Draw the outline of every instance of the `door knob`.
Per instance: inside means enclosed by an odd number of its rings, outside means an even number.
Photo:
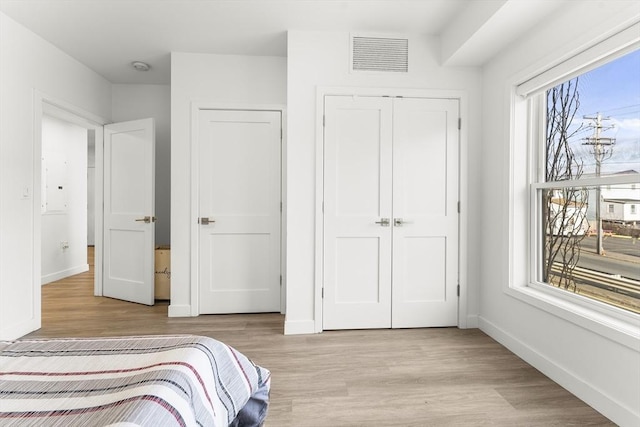
[[[207,217],[201,217],[198,222],[202,225],[208,225],[215,222],[215,220]]]
[[[394,218],[394,226],[398,227],[403,225],[404,223],[403,219],[401,218]]]
[[[388,227],[390,224],[390,219],[388,218],[381,218],[380,221],[377,221],[374,223],[379,224],[383,227]]]
[[[135,219],[136,222],[141,222],[148,223],[155,222],[156,218],[155,216],[146,216],[142,218]]]

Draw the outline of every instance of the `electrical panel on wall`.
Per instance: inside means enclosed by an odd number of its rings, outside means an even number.
[[[67,160],[63,154],[56,152],[51,152],[42,158],[42,213],[66,212],[67,208],[67,191],[66,187],[67,169]]]
[[[391,37],[381,36],[358,35],[352,34],[350,42],[351,62],[351,72],[384,72],[407,73],[409,68],[409,42],[408,38]]]

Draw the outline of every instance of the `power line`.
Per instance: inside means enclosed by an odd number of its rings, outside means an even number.
[[[604,112],[609,113],[613,112],[627,109],[632,108],[636,108],[640,107],[640,104],[631,104],[631,105],[620,107],[604,110],[600,112],[600,113]],[[599,113],[595,113],[593,114],[589,114],[592,115],[596,115]]]

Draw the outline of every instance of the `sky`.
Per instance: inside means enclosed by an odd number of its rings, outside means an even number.
[[[593,120],[585,119],[584,116],[595,117],[598,113],[609,119],[601,121],[604,127],[614,126],[600,135],[615,138],[615,143],[612,147],[611,157],[603,161],[601,171],[603,175],[632,169],[640,172],[640,49],[628,54],[582,75],[578,79],[578,88],[580,105],[574,121],[583,123],[583,129],[577,134],[572,143],[574,153],[584,161],[584,174],[595,173],[595,159],[591,151],[592,147],[584,145],[584,139],[594,136]]]

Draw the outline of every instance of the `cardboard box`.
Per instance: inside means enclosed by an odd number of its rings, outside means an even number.
[[[158,246],[155,250],[155,256],[154,269],[155,273],[154,277],[155,291],[155,300],[170,300],[171,267],[170,260],[170,246]]]

